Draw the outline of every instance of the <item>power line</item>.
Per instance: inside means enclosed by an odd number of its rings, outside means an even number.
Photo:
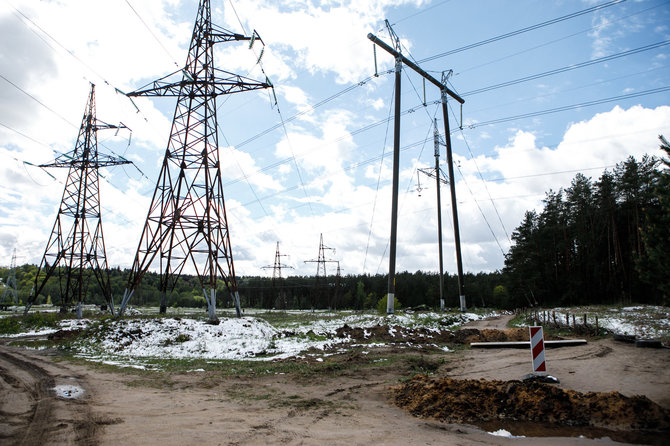
[[[592,65],[617,59],[619,58],[662,47],[670,44],[670,40],[666,40],[634,49],[587,61],[562,67],[537,74],[531,75],[481,88],[462,93],[462,96],[469,96],[517,84],[524,82],[541,78],[585,67]]]
[[[376,208],[377,201],[383,168],[384,157],[386,152],[386,147],[388,135],[389,125],[393,111],[393,98],[395,94],[394,88],[392,91],[391,100],[389,103],[387,126],[385,131],[384,138],[380,160],[379,170],[377,179],[375,192],[367,239],[363,267],[363,271],[365,271],[369,249],[372,230]]]
[[[589,28],[543,43],[496,59],[463,69],[459,70],[455,75],[459,75],[466,72],[481,68],[485,66],[505,60],[518,55],[522,54],[556,43],[587,32],[610,26],[625,19],[641,14],[660,7],[664,5],[664,3],[658,4],[615,19],[599,25],[593,26]]]
[[[157,42],[172,61],[176,67],[177,66],[179,69],[179,65],[171,54],[162,42],[151,29],[135,8],[132,5],[129,0],[125,0],[126,3],[148,31]]]
[[[601,99],[595,100],[564,106],[527,113],[484,121],[464,126],[466,129],[472,129],[486,125],[492,125],[506,122],[549,114],[602,104],[654,94],[670,91],[670,85],[658,88]],[[457,129],[451,131],[452,134],[458,131]]]
[[[563,16],[533,25],[510,32],[461,47],[445,52],[419,60],[418,63],[423,63],[471,49],[501,40],[547,26],[567,20],[605,8],[624,2],[625,0],[614,0]]]
[[[489,190],[485,180],[484,179],[475,157],[468,142],[462,129],[459,129],[462,138],[470,154],[471,159],[475,166],[479,176],[483,184],[487,194],[490,200],[503,231],[506,236],[509,243],[511,242],[508,232],[503,222],[499,212],[492,198]],[[450,106],[449,108],[452,114],[454,114]],[[460,173],[460,167],[459,170]]]

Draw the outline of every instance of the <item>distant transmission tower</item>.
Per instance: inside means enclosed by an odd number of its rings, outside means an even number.
[[[276,250],[274,262],[274,265],[261,267],[264,269],[273,269],[273,273],[271,285],[272,289],[272,294],[275,298],[275,302],[274,305],[278,308],[283,309],[287,309],[286,294],[283,288],[282,268],[286,269],[287,268],[293,269],[293,266],[286,266],[281,264],[281,257],[289,257],[284,254],[280,254],[279,243],[277,240],[276,246]],[[273,304],[264,303],[264,307],[268,308]]]
[[[434,147],[435,167],[432,169],[417,169],[422,173],[432,178],[436,179],[437,218],[438,236],[438,248],[439,270],[439,293],[440,311],[445,311],[444,288],[444,274],[443,259],[442,236],[441,200],[440,188],[441,183],[448,184],[447,177],[441,170],[439,166],[439,158],[440,138],[439,131],[437,127],[437,118],[434,121]]]
[[[335,253],[335,248],[326,247],[323,243],[323,235],[320,233],[320,240],[318,256],[316,260],[313,259],[304,261],[304,263],[317,263],[317,269],[314,287],[312,291],[312,311],[323,301],[324,294],[327,294],[327,306],[330,307],[331,305],[330,293],[327,293],[327,279],[326,264],[335,262],[340,263],[336,260],[326,260],[325,255],[325,250],[331,250]]]
[[[335,280],[333,297],[331,303],[329,303],[329,308],[336,309],[339,302],[339,294],[341,287],[341,273],[340,262],[336,260],[337,264],[337,267]]]
[[[119,312],[122,314],[147,269],[155,262],[160,269],[159,289],[161,296],[160,311],[165,314],[168,298],[186,264],[192,264],[199,279],[208,307],[209,320],[215,321],[217,278],[221,277],[233,298],[238,316],[241,312],[225,208],[220,166],[216,98],[227,94],[269,88],[271,84],[256,81],[214,68],[214,43],[249,40],[253,42],[259,37],[256,33],[251,37],[235,34],[211,24],[210,0],[201,0],[199,6],[185,67],[132,93],[127,96],[177,96],[177,100],[171,132],[165,156]]]
[[[13,252],[10,266],[7,279],[5,283],[5,288],[3,292],[2,297],[0,300],[0,307],[7,307],[10,305],[18,305],[18,296],[16,278],[16,251],[14,248]]]
[[[34,293],[29,296],[25,309],[27,313],[52,276],[57,275],[60,294],[57,298],[61,307],[61,312],[66,312],[70,306],[77,305],[77,316],[81,319],[81,305],[85,300],[91,275],[95,277],[104,297],[113,313],[112,298],[102,225],[100,202],[99,168],[132,163],[124,159],[99,154],[97,144],[97,131],[105,129],[115,129],[126,128],[124,124],[112,125],[96,120],[95,85],[91,84],[91,88],[75,147],[72,151],[61,155],[52,163],[39,165],[42,167],[56,167],[69,169],[59,210],[35,279]]]

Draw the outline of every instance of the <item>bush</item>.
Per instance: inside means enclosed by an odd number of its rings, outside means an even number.
[[[386,313],[387,309],[387,296],[385,296],[377,301],[377,311],[380,313]],[[394,311],[402,308],[402,304],[401,303],[397,298],[394,298]]]

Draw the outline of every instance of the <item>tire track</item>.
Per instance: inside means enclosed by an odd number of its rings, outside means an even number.
[[[70,376],[68,371],[34,354],[0,345],[0,382],[2,386],[2,395],[0,395],[0,443],[19,446],[58,444],[76,444],[97,445],[96,436],[100,424],[92,415],[87,401],[58,398],[53,390],[62,372]]]
[[[10,367],[3,367],[3,379],[14,387],[17,391],[27,393],[28,398],[31,403],[32,409],[28,414],[27,419],[23,420],[22,426],[18,426],[17,432],[14,437],[17,445],[45,444],[47,439],[48,425],[54,401],[54,397],[50,389],[55,386],[54,378],[44,369],[7,352],[3,348],[0,352],[0,361]]]

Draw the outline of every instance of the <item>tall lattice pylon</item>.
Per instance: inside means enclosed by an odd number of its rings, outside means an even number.
[[[0,299],[0,306],[5,307],[11,305],[18,305],[18,296],[16,278],[16,251],[14,248],[13,252],[10,266],[7,279],[5,283],[5,287],[3,291],[2,296]]]
[[[273,269],[272,282],[271,280],[272,295],[275,299],[274,306],[283,310],[287,308],[286,295],[285,291],[283,287],[282,268],[287,269],[287,268],[292,269],[294,268],[291,266],[282,265],[281,260],[282,257],[289,257],[284,254],[280,254],[279,245],[279,241],[276,242],[276,250],[274,262],[273,266],[264,266],[263,269]],[[264,307],[269,308],[272,304],[264,301]]]
[[[52,163],[39,165],[42,167],[56,167],[69,169],[59,210],[35,279],[34,292],[28,299],[25,309],[26,314],[51,277],[57,274],[60,294],[54,297],[54,303],[59,302],[63,313],[74,304],[77,308],[77,316],[81,318],[81,304],[85,301],[91,276],[94,275],[113,314],[114,313],[102,224],[100,200],[99,168],[132,163],[125,159],[99,154],[97,132],[104,129],[114,129],[125,128],[124,124],[112,125],[96,120],[95,85],[91,84],[91,88],[75,147],[72,151],[61,155]]]
[[[167,299],[187,263],[192,264],[200,281],[211,321],[216,321],[216,302],[217,278],[221,277],[232,296],[239,317],[241,312],[225,207],[220,167],[216,100],[218,96],[270,87],[269,83],[256,81],[215,68],[213,50],[216,43],[257,39],[257,33],[253,38],[233,33],[211,24],[210,0],[201,0],[198,11],[185,67],[132,93],[127,96],[177,96],[177,100],[171,132],[165,156],[119,312],[122,314],[147,269],[156,262],[160,270],[161,313],[166,311]],[[169,80],[176,75],[177,79]]]

